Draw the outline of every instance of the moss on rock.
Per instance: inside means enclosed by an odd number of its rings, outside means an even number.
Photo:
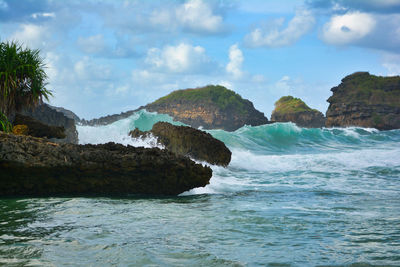
[[[299,127],[308,127],[312,128],[317,127],[323,127],[325,123],[325,119],[323,115],[320,111],[311,108],[303,101],[299,98],[296,98],[292,96],[284,96],[279,99],[275,104],[275,108],[272,113],[271,117],[271,121],[282,122],[292,122],[296,123]]]

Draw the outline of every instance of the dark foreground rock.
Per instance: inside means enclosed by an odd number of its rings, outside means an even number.
[[[272,113],[271,117],[271,121],[280,122],[292,122],[300,127],[313,128],[320,128],[325,126],[325,118],[323,114],[319,111],[315,109],[312,109],[301,100],[301,99],[290,96],[284,96],[278,100],[275,104],[275,108]]]
[[[14,121],[14,125],[26,125],[27,127],[27,133],[25,134],[35,137],[42,137],[51,138],[62,139],[66,137],[64,127],[60,126],[50,126],[28,116],[25,116],[20,114],[16,114]]]
[[[189,156],[189,157],[216,165],[227,166],[231,159],[231,151],[226,147],[224,143],[217,139],[213,138],[210,134],[200,130],[185,126],[176,126],[166,122],[157,122],[149,132],[143,132],[136,129],[130,132],[130,136],[136,138],[148,135],[150,133],[157,137],[159,143],[165,146],[166,149],[179,155]]]
[[[367,72],[357,72],[344,78],[340,85],[332,88],[333,95],[327,100],[330,104],[326,114],[326,127],[343,127],[354,126],[375,128],[381,130],[400,129],[400,76],[384,77],[371,75]]]
[[[46,104],[42,104],[34,108],[27,109],[20,112],[23,115],[31,117],[43,123],[51,126],[55,126],[64,127],[66,137],[62,139],[57,139],[51,140],[58,143],[69,143],[78,144],[78,133],[75,124],[75,120],[67,116],[62,112],[56,110],[56,108]]]
[[[139,148],[112,143],[100,145],[82,145],[49,143],[43,139],[26,136],[19,136],[0,132],[0,196],[37,196],[100,195],[143,194],[176,195],[196,187],[202,187],[209,183],[212,173],[211,169],[195,163],[186,157],[180,156],[166,150]]]

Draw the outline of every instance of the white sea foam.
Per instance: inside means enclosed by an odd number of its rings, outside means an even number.
[[[162,146],[157,143],[157,139],[151,135],[148,137],[143,139],[139,138],[133,138],[128,135],[129,132],[135,128],[135,121],[139,116],[137,113],[127,118],[117,121],[111,124],[99,126],[87,126],[77,125],[77,130],[79,134],[79,144],[103,144],[108,142],[112,142],[119,143],[125,145],[129,145],[137,147],[158,147],[162,148]]]
[[[368,138],[372,134],[385,135],[374,128],[360,128],[354,127],[346,128],[302,129],[291,123],[279,124],[255,127],[246,126],[232,133],[219,130],[210,131],[217,137],[231,144],[232,159],[228,168],[210,166],[214,172],[209,185],[203,188],[196,188],[186,192],[181,195],[206,194],[215,194],[235,192],[242,190],[252,190],[287,187],[305,188],[315,188],[328,186],[330,189],[345,190],[347,186],[355,186],[348,181],[352,176],[363,175],[368,175],[369,169],[374,167],[383,168],[398,169],[400,165],[400,147],[386,142],[370,142]],[[77,126],[80,144],[99,144],[109,142],[114,142],[126,145],[150,147],[158,146],[156,138],[134,139],[127,134],[139,124],[148,126],[158,120],[163,118],[155,113],[140,112],[134,114],[128,118],[103,126]],[[329,146],[322,146],[314,142],[313,138],[321,136],[312,133],[319,130],[321,135],[330,131],[333,135],[326,135],[325,140]],[[265,145],[259,146],[259,140],[269,137]],[[374,179],[365,179],[364,190],[367,185]],[[350,136],[350,139],[335,138],[337,136]],[[304,149],[304,143],[309,144],[310,150]],[[353,142],[353,138],[357,138],[361,141]],[[325,177],[335,177],[334,181]],[[318,172],[327,176],[319,176]]]

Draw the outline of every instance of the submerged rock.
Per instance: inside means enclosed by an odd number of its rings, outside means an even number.
[[[268,123],[268,119],[259,111],[255,109],[252,103],[234,92],[222,86],[209,85],[205,87],[192,89],[180,90],[175,91],[166,96],[161,98],[154,102],[149,104],[144,107],[148,111],[166,114],[173,116],[174,120],[182,122],[195,128],[202,127],[205,129],[221,129],[229,131],[233,131],[245,125],[257,126]]]
[[[369,127],[383,130],[400,129],[400,76],[384,77],[371,75],[367,72],[357,72],[344,78],[340,85],[332,88],[333,95],[327,100],[330,104],[326,114],[326,127],[343,127],[352,126]]]
[[[196,163],[187,158],[168,151],[156,148],[146,149],[112,143],[97,145],[58,144],[49,142],[43,139],[27,136],[19,136],[0,132],[0,196],[26,196],[93,195],[147,194],[176,195],[193,188],[208,185],[212,173],[211,169]]]
[[[231,159],[231,151],[226,147],[224,143],[219,140],[214,138],[210,134],[200,130],[185,126],[176,126],[166,122],[157,122],[149,132],[143,132],[137,129],[134,130],[129,133],[132,137],[136,138],[140,137],[147,136],[151,133],[157,138],[159,143],[163,145],[167,149],[179,155],[189,156],[189,157],[216,165],[227,166]]]
[[[19,114],[16,114],[14,121],[15,126],[16,125],[25,125],[27,129],[26,128],[26,133],[21,131],[18,133],[29,135],[35,137],[40,137],[53,138],[62,139],[66,137],[65,133],[63,132],[65,131],[64,127],[60,126],[50,126],[30,117]]]
[[[292,122],[301,127],[314,128],[319,128],[325,126],[325,119],[323,114],[319,111],[315,109],[312,109],[301,100],[301,99],[290,96],[284,96],[279,99],[275,104],[275,108],[272,113],[271,117],[271,121],[282,122]]]

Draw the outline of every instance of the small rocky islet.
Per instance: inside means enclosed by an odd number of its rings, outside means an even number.
[[[315,109],[311,109],[307,104],[300,99],[292,96],[284,96],[278,100],[275,104],[275,108],[272,113],[271,117],[271,121],[278,122],[293,122],[300,127],[311,128],[319,128],[325,126],[325,118],[323,114],[319,111]]]
[[[341,84],[331,89],[333,95],[327,100],[330,104],[325,117],[317,110],[311,108],[300,99],[290,96],[283,97],[277,101],[270,121],[247,100],[222,86],[208,86],[200,88],[179,90],[139,108],[172,116],[176,121],[180,121],[190,126],[175,126],[168,123],[156,123],[150,131],[144,133],[136,129],[129,134],[134,138],[142,138],[149,134],[156,136],[158,140],[166,149],[150,148],[139,148],[111,143],[100,145],[77,145],[78,137],[75,124],[80,123],[84,125],[104,125],[130,116],[138,110],[134,110],[89,121],[81,119],[70,111],[44,104],[34,109],[27,109],[16,115],[15,133],[33,136],[16,135],[0,132],[0,162],[1,172],[0,195],[7,196],[97,195],[146,194],[176,195],[188,190],[208,184],[213,172],[209,167],[193,162],[189,157],[225,167],[230,163],[231,153],[223,143],[213,138],[210,134],[193,128],[218,129],[233,131],[245,125],[257,126],[274,122],[293,122],[302,127],[346,127],[350,126],[371,127],[381,130],[400,129],[400,77],[383,77],[371,75],[366,72],[358,72],[344,78]]]

